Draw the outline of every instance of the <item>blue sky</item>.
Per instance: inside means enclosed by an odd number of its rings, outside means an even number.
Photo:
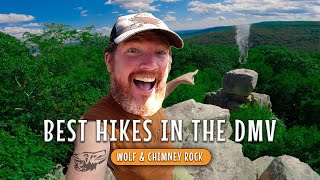
[[[40,0],[0,0],[0,31],[13,35],[19,38],[22,37],[23,32],[27,31],[33,33],[41,33],[42,24],[52,22],[71,25],[74,29],[81,29],[87,26],[95,25],[95,31],[105,34],[109,34],[115,20],[118,16],[139,12],[151,12],[157,17],[165,21],[170,28],[174,30],[202,29],[204,28],[231,25],[247,24],[264,21],[293,21],[297,20],[301,21],[320,21],[320,0],[195,0],[139,0],[135,1],[129,0],[63,0],[48,1]]]

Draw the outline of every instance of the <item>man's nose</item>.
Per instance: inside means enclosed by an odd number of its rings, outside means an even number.
[[[154,70],[158,68],[157,59],[155,54],[150,53],[146,53],[146,55],[145,53],[141,59],[140,69],[141,67],[141,69],[150,70]]]

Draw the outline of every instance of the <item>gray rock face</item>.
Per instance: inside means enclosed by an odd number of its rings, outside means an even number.
[[[168,120],[179,120],[179,119],[183,120],[183,141],[188,142],[193,142],[193,137],[194,126],[191,121],[192,120],[225,120],[225,124],[222,124],[222,128],[224,132],[221,137],[227,139],[231,136],[232,132],[232,128],[229,119],[230,115],[228,110],[221,108],[217,106],[199,103],[196,102],[192,99],[185,101],[174,105],[165,109],[165,115]],[[198,127],[198,140],[202,140],[203,129],[202,122]],[[217,121],[215,121],[214,128],[215,136],[217,131]],[[177,148],[183,144],[176,142],[174,144]],[[208,124],[209,126],[209,121]]]
[[[205,148],[211,152],[212,158],[209,164],[205,166],[185,166],[186,172],[194,177],[194,179],[213,179],[230,180],[228,179],[251,180],[256,179],[256,171],[253,165],[249,159],[243,156],[242,149],[242,145],[229,140],[232,129],[229,123],[229,111],[216,106],[197,103],[193,100],[189,100],[164,109],[167,119],[181,119],[184,121],[183,126],[184,132],[183,130],[184,137],[183,142],[175,142],[175,148]],[[226,132],[226,142],[217,142],[216,140],[213,142],[202,142],[202,136],[199,136],[199,142],[193,142],[193,127],[191,123],[192,119],[206,120],[215,119],[225,119],[227,123],[223,128]],[[201,127],[197,133],[202,134]]]
[[[227,138],[226,142],[220,143],[216,142],[210,143],[201,143],[194,145],[194,148],[205,148],[211,152],[212,158],[209,164],[205,166],[199,166],[201,167],[193,166],[186,166],[186,171],[196,179],[206,179],[229,180],[256,180],[256,171],[251,161],[247,158],[243,156],[242,149],[242,145],[234,142],[228,139]],[[188,144],[184,144],[182,148],[192,148]]]
[[[214,104],[214,100],[216,95],[216,92],[210,92],[206,93],[206,95],[204,101],[205,104]]]
[[[271,110],[272,105],[271,104],[270,97],[269,95],[252,92],[247,96],[241,96],[233,94],[227,93],[225,93],[223,89],[221,89],[216,92],[211,92],[207,93],[204,102],[206,104],[212,104],[220,107],[225,108],[232,112],[243,104],[251,104],[256,103],[261,106],[267,106]]]
[[[270,99],[270,96],[265,94],[262,94],[253,92],[249,95],[251,95],[251,99],[253,103],[256,103],[260,105],[261,106],[265,106],[269,107],[270,110],[272,106]]]
[[[261,175],[267,168],[274,159],[274,157],[266,156],[262,156],[264,157],[261,157],[253,161],[253,164],[256,169],[257,178],[258,177],[262,176]]]
[[[252,92],[256,86],[258,78],[258,74],[255,71],[247,69],[238,69],[227,72],[224,76],[222,82],[222,88],[215,92],[210,92],[206,94],[204,101],[205,104],[211,104],[216,105],[220,107],[225,108],[232,112],[238,108],[243,104],[251,104],[255,103],[261,106],[268,106],[271,112],[271,103],[269,95]]]
[[[287,155],[283,155],[274,159],[264,172],[262,174],[259,180],[320,180],[320,176],[315,172],[312,170],[308,164],[302,162],[298,159]]]
[[[195,180],[196,179],[202,180],[203,179],[229,180],[235,180],[233,179],[242,180],[255,180],[257,177],[255,168],[252,163],[249,159],[243,156],[242,149],[242,145],[234,142],[228,139],[227,138],[226,142],[221,143],[217,142],[209,143],[198,143],[194,144],[188,143],[183,143],[182,148],[205,148],[211,152],[212,158],[209,164],[205,166],[185,166],[185,168],[189,174],[193,176]]]
[[[222,83],[222,87],[224,92],[227,93],[235,94],[241,96],[248,96],[253,90],[256,86],[258,78],[258,73],[252,70],[246,69],[236,69],[226,73],[223,77]]]

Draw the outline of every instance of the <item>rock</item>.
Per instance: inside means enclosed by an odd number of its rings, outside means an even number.
[[[270,99],[270,96],[265,94],[262,94],[253,92],[252,91],[251,96],[252,103],[256,103],[261,106],[265,106],[269,107],[270,111],[272,106]]]
[[[264,157],[257,158],[257,159],[253,161],[253,164],[256,169],[257,178],[258,177],[262,176],[261,175],[267,168],[274,159],[274,157],[266,156],[262,156]]]
[[[223,76],[222,83],[222,88],[225,93],[229,93],[234,94],[241,96],[247,96],[253,91],[256,86],[258,78],[258,73],[252,70],[248,69],[236,69],[228,72]]]
[[[211,160],[209,164],[205,166],[187,166],[185,167],[188,173],[194,177],[194,179],[204,179],[227,180],[256,180],[256,172],[251,160],[243,156],[242,149],[242,145],[234,142],[228,139],[227,138],[226,142],[220,143],[216,142],[210,143],[184,143],[183,148],[204,148],[210,151],[212,156]]]
[[[312,169],[308,164],[302,162],[298,159],[294,157],[286,155],[284,155],[278,157],[274,159],[264,172],[262,174],[259,180],[275,180],[273,179],[280,180],[306,180],[304,179],[313,180],[320,180],[320,176],[315,172]]]
[[[251,95],[247,96],[242,96],[235,94],[233,94],[222,92],[227,95],[224,96],[227,96],[229,99],[230,101],[230,99],[234,101],[236,101],[242,104],[245,103],[249,102],[249,101],[248,97]]]
[[[204,104],[214,104],[214,100],[216,93],[217,92],[210,92],[206,93],[204,101]]]
[[[198,103],[191,99],[174,105],[165,109],[165,115],[168,120],[179,120],[179,119],[183,120],[183,135],[184,141],[188,141],[193,142],[193,125],[190,120],[224,120],[225,120],[225,124],[223,124],[221,129],[225,130],[222,137],[227,139],[231,136],[232,132],[232,128],[229,119],[230,115],[228,110],[213,105]],[[202,126],[202,122],[198,128],[198,140],[202,139],[202,133],[203,131]],[[216,121],[215,121],[214,128],[215,135],[217,131],[217,125]]]
[[[225,108],[227,108],[227,103],[229,99],[229,97],[227,95],[229,94],[223,93],[222,89],[221,89],[217,91],[214,99],[214,103],[213,104],[220,107]]]
[[[108,180],[116,180],[115,176],[113,175],[112,171],[108,166],[106,169],[105,178],[103,179]]]
[[[219,107],[228,109],[231,113],[232,112],[243,104],[246,103],[250,103],[252,99],[248,98],[252,96],[251,95],[247,96],[241,96],[234,94],[226,93],[222,88],[215,93],[213,105],[219,106]],[[209,96],[208,94],[207,96]]]
[[[174,176],[174,180],[192,180],[195,178],[189,174],[186,170],[184,166],[174,166],[174,173],[173,171]]]
[[[216,179],[227,180],[231,179],[248,180],[256,179],[256,171],[251,161],[247,158],[243,156],[242,149],[242,145],[234,142],[228,139],[224,142],[217,142],[216,140],[213,142],[203,142],[201,136],[198,142],[193,142],[193,127],[191,123],[192,119],[208,120],[213,119],[225,119],[227,123],[223,127],[227,133],[225,137],[229,138],[232,132],[232,129],[229,122],[229,111],[216,106],[198,103],[193,100],[188,100],[165,109],[166,118],[170,120],[173,119],[180,119],[184,120],[183,123],[184,129],[183,133],[184,137],[182,142],[175,142],[175,148],[203,148],[209,150],[212,156],[210,163],[205,166],[185,166],[187,173],[191,175],[196,179]],[[199,130],[198,134],[202,134],[202,130]]]
[[[227,110],[228,108],[230,112],[232,112],[241,106],[243,103],[239,102],[240,101],[229,100],[227,103]]]

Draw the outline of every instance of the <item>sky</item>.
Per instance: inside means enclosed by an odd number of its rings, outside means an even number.
[[[164,20],[171,30],[179,30],[202,29],[212,27],[248,24],[265,21],[320,21],[320,0],[195,0],[138,0],[136,1],[128,0],[56,0],[52,1],[38,0],[0,0],[0,31],[21,38],[24,32],[28,32],[38,34],[42,33],[43,24],[52,23],[67,24],[78,30],[91,25],[95,26],[94,31],[99,32],[105,35],[109,35],[112,27],[118,17],[124,15],[141,12],[149,12],[160,19]]]

